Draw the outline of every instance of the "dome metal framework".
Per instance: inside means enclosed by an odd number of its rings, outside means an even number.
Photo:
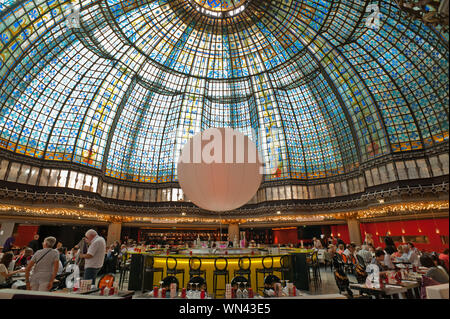
[[[380,25],[378,29],[367,26],[369,1],[217,0],[138,0],[19,1],[0,0],[0,149],[45,163],[60,162],[86,167],[111,180],[136,182],[152,187],[162,183],[177,183],[176,163],[181,149],[190,137],[209,127],[231,127],[247,135],[256,143],[269,171],[264,177],[264,182],[289,181],[313,182],[351,174],[384,157],[430,150],[448,143],[448,106],[449,100],[448,39],[419,21],[406,20],[393,1],[378,1]],[[198,10],[195,5],[207,11],[221,13],[221,19]],[[79,23],[74,26],[67,22],[75,16]]]

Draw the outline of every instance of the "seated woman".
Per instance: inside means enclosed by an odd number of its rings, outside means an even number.
[[[403,254],[403,247],[404,246],[400,245],[397,247],[397,251],[392,254],[391,256],[394,258],[398,258],[402,256]]]
[[[435,265],[432,258],[428,255],[424,255],[420,257],[420,262],[423,267],[427,267],[428,269],[425,275],[430,278],[442,284],[450,282],[449,281],[449,277],[445,270],[443,270]]]
[[[14,266],[14,270],[21,269],[19,268],[26,267],[29,261],[32,257],[34,250],[28,247],[25,247],[21,252],[21,253],[18,257],[17,255],[16,261]]]
[[[5,284],[10,277],[17,273],[21,272],[25,272],[25,269],[21,269],[14,271],[8,271],[8,268],[14,256],[12,252],[8,252],[4,253],[1,260],[0,261],[0,285],[1,285]]]

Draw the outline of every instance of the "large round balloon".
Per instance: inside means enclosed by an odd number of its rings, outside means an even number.
[[[232,210],[240,207],[250,201],[257,191],[262,181],[262,163],[255,144],[246,136],[239,132],[229,128],[211,128],[199,133],[189,140],[183,148],[177,166],[179,183],[188,199],[201,208],[206,210],[219,212]]]

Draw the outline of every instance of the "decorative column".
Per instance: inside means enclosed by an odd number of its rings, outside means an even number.
[[[228,226],[228,233],[229,239],[230,241],[234,241],[235,238],[237,238],[238,243],[240,239],[239,228],[239,224],[235,223],[230,223]]]
[[[349,232],[349,237],[351,242],[355,243],[357,245],[361,245],[362,241],[360,229],[360,224],[356,217],[351,217],[346,219]]]
[[[107,239],[106,242],[107,246],[109,246],[113,244],[115,240],[120,240],[121,234],[121,228],[122,224],[117,222],[113,222],[109,224],[108,229]]]

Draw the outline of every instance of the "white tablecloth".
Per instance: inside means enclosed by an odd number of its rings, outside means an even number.
[[[426,287],[427,297],[427,299],[449,299],[449,284],[447,283],[448,284],[435,285]]]

